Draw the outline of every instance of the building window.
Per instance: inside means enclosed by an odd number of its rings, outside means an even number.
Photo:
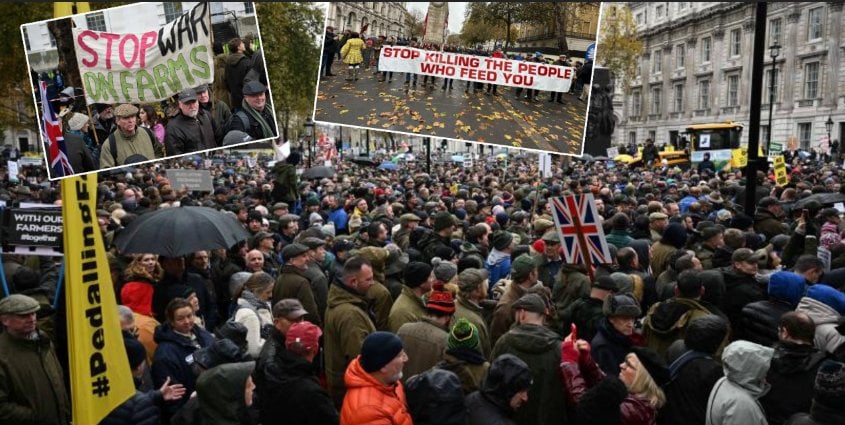
[[[673,90],[673,112],[683,112],[684,92],[684,84],[675,84]]]
[[[781,25],[782,21],[781,18],[771,19],[769,28],[770,40],[770,45],[781,45]]]
[[[86,20],[87,26],[89,30],[98,31],[104,32],[107,31],[103,12],[98,12],[94,13],[90,13],[86,15]]]
[[[766,144],[769,139],[769,129],[768,125],[761,125],[760,128],[760,144],[761,146]]]
[[[658,87],[654,87],[656,88],[652,88],[652,95],[651,114],[661,114],[662,89]]]
[[[767,69],[765,77],[764,86],[765,94],[763,99],[767,99],[769,103],[777,102],[778,87],[779,81],[779,74],[775,68],[774,73],[774,84],[772,84],[772,69]],[[772,91],[772,85],[775,88]]]
[[[739,75],[728,75],[727,100],[728,106],[737,106],[739,102],[738,103],[739,87]]]
[[[801,149],[809,149],[811,140],[812,127],[812,123],[798,123],[799,142]]]
[[[26,102],[22,101],[18,101],[16,106],[18,122],[21,124],[25,124],[28,123],[29,119],[26,106]]]
[[[31,50],[31,46],[30,41],[28,36],[28,32],[26,27],[22,27],[22,37],[25,44],[25,48],[27,52]]]
[[[704,64],[710,62],[711,58],[711,37],[706,37],[701,40],[701,60]]]
[[[632,145],[636,145],[637,138],[636,137],[636,133],[635,131],[631,131],[628,135],[628,142],[629,146]]]
[[[709,102],[710,90],[710,80],[703,80],[699,81],[698,88],[698,109],[704,110],[710,108]]]
[[[48,37],[50,42],[50,46],[53,47],[57,47],[57,43],[55,38],[52,32],[48,29],[47,32]]]
[[[804,99],[816,99],[818,92],[819,66],[819,62],[811,62],[804,65]]]
[[[809,10],[808,15],[808,40],[813,40],[822,38],[823,34],[823,7],[818,7]]]
[[[687,7],[688,2],[678,2],[678,10],[681,11],[686,9]]]
[[[656,137],[656,131],[652,130],[651,129],[648,133],[648,139],[654,141],[655,141]]]
[[[641,115],[641,92],[638,90],[633,92],[632,98],[631,109],[631,116],[637,117]]]
[[[244,2],[244,10],[246,14],[253,14],[255,13],[254,8],[254,3],[252,2]]]
[[[652,73],[662,73],[662,53],[660,49],[653,51],[652,58]]]
[[[641,25],[644,24],[644,18],[643,13],[638,13],[636,16],[636,21],[637,25]]]
[[[182,3],[180,2],[163,2],[164,7],[165,19],[167,23],[171,22],[175,20],[183,14]]]
[[[664,7],[661,5],[660,5],[656,7],[656,18],[662,18],[664,13]]]
[[[741,29],[735,29],[730,32],[730,57],[739,56],[741,53]]]
[[[685,67],[685,48],[683,45],[679,45],[675,47],[675,56],[676,68],[680,69]]]

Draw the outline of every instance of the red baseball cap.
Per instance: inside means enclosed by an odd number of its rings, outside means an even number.
[[[285,345],[288,350],[295,352],[302,353],[319,347],[319,339],[322,335],[321,329],[316,325],[307,321],[292,323],[285,337]]]

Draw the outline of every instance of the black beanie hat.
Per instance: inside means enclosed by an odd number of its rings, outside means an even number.
[[[404,273],[404,284],[410,288],[417,288],[426,282],[431,274],[432,270],[431,266],[422,262],[410,262],[406,267]]]
[[[403,349],[402,343],[399,337],[394,334],[389,332],[378,331],[367,336],[362,345],[360,357],[360,363],[362,367],[366,372],[371,373],[379,370],[393,360]]]

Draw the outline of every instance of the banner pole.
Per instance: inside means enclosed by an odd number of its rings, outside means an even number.
[[[58,279],[56,289],[54,295],[52,308],[55,312],[57,310],[59,302],[59,298],[63,285],[64,281],[65,269],[65,261],[63,257],[61,263],[59,270]]]
[[[4,297],[8,297],[10,295],[10,291],[8,287],[4,268],[2,259],[3,255],[0,254],[0,282],[2,282],[2,286],[4,294]]]

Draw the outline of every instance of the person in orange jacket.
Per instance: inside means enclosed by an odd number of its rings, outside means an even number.
[[[366,337],[362,345],[361,352],[347,367],[344,378],[347,390],[341,409],[340,425],[368,424],[373,423],[399,425],[412,425],[413,423],[407,404],[405,393],[401,380],[404,363],[408,360],[400,339],[395,334],[388,332],[375,332]]]

